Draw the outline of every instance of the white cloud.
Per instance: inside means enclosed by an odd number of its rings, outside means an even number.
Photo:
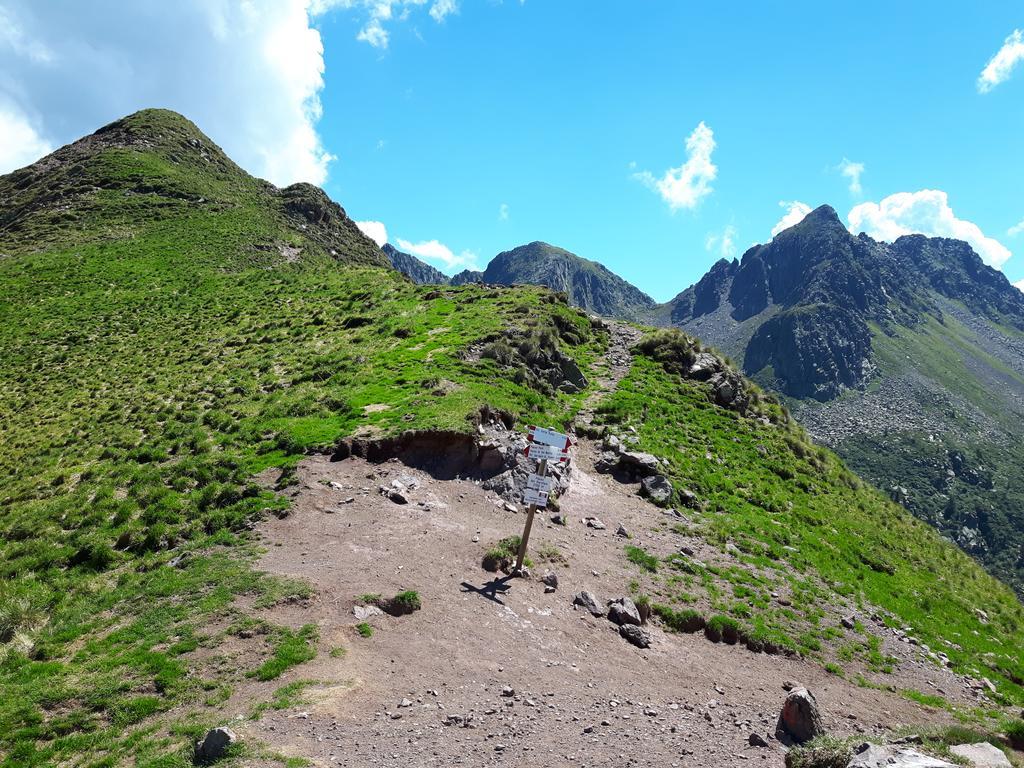
[[[398,239],[398,248],[403,251],[425,260],[441,264],[446,269],[450,271],[461,269],[477,269],[477,254],[467,249],[458,254],[454,253],[449,247],[436,240],[424,241],[416,244],[403,239]]]
[[[705,243],[705,249],[709,252],[716,252],[724,258],[732,257],[736,251],[735,238],[737,234],[736,228],[732,225],[727,225],[721,234],[717,233],[710,233],[706,236]]]
[[[668,169],[661,178],[657,178],[647,170],[633,175],[652,189],[657,191],[674,212],[682,208],[691,209],[695,208],[701,200],[712,192],[711,182],[717,177],[717,168],[712,161],[712,153],[716,146],[712,129],[702,121],[686,140],[687,159],[680,167]]]
[[[389,241],[385,225],[380,221],[355,221],[356,225],[364,234],[375,242],[380,248]]]
[[[281,185],[303,180],[322,185],[333,157],[325,150],[316,128],[321,112],[324,64],[321,36],[311,23],[308,0],[181,0],[171,3],[40,3],[33,0],[3,0],[0,21],[0,98],[14,115],[45,116],[44,120],[31,125],[36,135],[56,144],[72,141],[112,120],[146,107],[168,107],[192,119],[247,170]],[[22,151],[45,151],[44,145],[25,140]]]
[[[922,190],[914,193],[903,192],[890,195],[878,203],[868,202],[855,206],[848,214],[849,228],[854,233],[863,231],[877,240],[892,241],[901,236],[916,233],[932,236],[959,239],[968,242],[986,264],[998,269],[1012,256],[1011,252],[994,238],[986,236],[976,224],[956,217],[948,202],[948,194],[939,190]]]
[[[456,0],[435,0],[429,12],[431,16],[435,21],[440,22],[447,16],[457,12],[458,8]]]
[[[770,234],[773,238],[781,232],[801,222],[812,210],[810,206],[800,201],[780,201],[779,206],[786,208],[786,212],[779,221],[773,227]]]
[[[986,93],[1009,78],[1017,64],[1024,60],[1024,32],[1016,28],[1005,40],[1003,45],[987,64],[977,81],[977,88],[980,93]]]
[[[357,12],[365,17],[356,39],[377,48],[385,49],[389,46],[390,40],[389,24],[395,21],[403,22],[409,19],[415,9],[429,5],[428,13],[436,22],[441,23],[448,16],[458,12],[458,0],[418,0],[309,0],[311,13],[316,17],[334,9]]]
[[[1013,237],[1024,232],[1024,220],[1021,220],[1020,222],[1013,226],[1008,229],[1007,234],[1008,236]]]
[[[860,178],[865,169],[864,163],[853,162],[844,157],[837,168],[841,175],[849,179],[849,192],[856,197],[859,197],[863,191]]]
[[[1013,283],[1013,285],[1023,292],[1024,292],[1024,279],[1021,280],[1015,283]]]
[[[510,214],[510,206],[506,203],[502,203],[499,208],[499,212],[498,217],[500,221],[508,221]]]
[[[0,102],[0,175],[30,164],[41,157],[51,152],[54,148],[43,137],[38,134],[25,115],[12,106],[5,106]]]

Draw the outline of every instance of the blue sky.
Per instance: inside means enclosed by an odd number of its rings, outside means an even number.
[[[805,2],[734,5],[588,0],[313,0],[249,4],[214,15],[206,4],[183,2],[181,12],[143,3],[137,14],[191,14],[154,26],[180,30],[174,38],[138,45],[107,31],[65,30],[94,49],[109,48],[132,65],[123,94],[97,93],[95,103],[69,108],[42,96],[68,88],[72,72],[54,73],[67,46],[44,34],[76,5],[54,2],[51,13],[23,0],[0,0],[10,31],[0,49],[0,131],[17,129],[29,157],[141,106],[167,105],[185,112],[248,168],[279,183],[300,176],[320,183],[355,219],[382,223],[390,239],[451,272],[531,240],[544,240],[605,264],[661,301],[696,281],[714,261],[766,240],[784,215],[828,202],[850,224],[886,239],[910,230],[964,237],[1014,282],[1024,280],[1024,223],[1024,9],[1019,3],[861,2],[854,6]],[[187,72],[186,58],[209,60],[224,81],[219,86]]]

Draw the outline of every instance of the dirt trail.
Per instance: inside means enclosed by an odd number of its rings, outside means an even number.
[[[616,389],[620,381],[628,374],[632,361],[631,350],[643,335],[640,330],[623,322],[607,319],[601,319],[609,329],[610,338],[609,347],[606,357],[607,369],[598,376],[595,389],[587,398],[576,419],[579,424],[588,425],[592,423],[595,409],[601,400]]]
[[[620,522],[633,534],[633,542],[658,552],[678,546],[660,511],[635,495],[635,489],[593,472],[596,447],[584,439],[577,450],[575,478],[560,505],[569,527],[556,526],[540,515],[531,542],[533,555],[556,546],[565,562],[535,565],[533,579],[500,581],[479,566],[486,546],[521,529],[525,516],[508,512],[492,494],[467,481],[438,481],[394,461],[375,466],[357,458],[336,462],[317,456],[301,463],[291,516],[267,521],[261,528],[267,551],[260,566],[273,573],[310,580],[317,592],[310,604],[276,607],[267,617],[296,626],[314,621],[321,630],[320,656],[258,690],[262,695],[299,678],[318,681],[298,708],[274,711],[238,726],[246,738],[262,740],[281,753],[306,757],[319,766],[487,766],[498,765],[565,766],[735,766],[750,760],[772,767],[784,765],[782,747],[771,738],[787,680],[798,680],[815,691],[829,727],[838,733],[877,732],[904,723],[918,725],[948,718],[893,694],[857,687],[811,663],[710,643],[701,635],[674,635],[652,626],[653,647],[642,651],[623,641],[612,624],[571,607],[574,593],[592,589],[602,601],[627,594],[627,586],[640,572],[623,557],[624,540],[614,533]],[[392,595],[408,588],[420,592],[424,609],[406,618],[374,617],[372,638],[359,637],[353,612],[354,597],[367,593]],[[420,482],[405,506],[380,497],[376,487],[403,474]],[[256,690],[242,687],[227,705],[234,715],[249,713]],[[537,576],[549,566],[559,574],[559,590],[548,595]],[[598,516],[608,528],[597,531],[580,524],[585,516]],[[924,680],[892,678],[897,687],[923,687]],[[770,740],[767,748],[748,745],[752,732]],[[451,715],[470,720],[470,727],[444,724]],[[341,645],[347,650],[341,659],[328,653]]]

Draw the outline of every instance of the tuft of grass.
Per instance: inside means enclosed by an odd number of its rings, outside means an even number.
[[[304,626],[297,632],[287,629],[279,629],[273,641],[273,655],[252,673],[255,678],[262,681],[275,679],[291,668],[316,657],[316,649],[315,645],[318,638],[318,630],[316,625],[309,624]]]
[[[357,633],[364,638],[369,638],[373,636],[374,630],[370,624],[366,622],[358,623],[355,628]]]
[[[655,604],[652,610],[670,631],[681,633],[694,633],[704,630],[707,623],[703,615],[693,609],[675,610],[663,604]]]
[[[330,650],[329,654],[330,658],[335,659],[344,659],[347,655],[347,649],[343,646],[336,646]]]
[[[408,615],[421,609],[422,603],[419,593],[415,591],[409,590],[398,594],[388,600],[379,603],[382,610],[393,616],[399,616]]]
[[[650,554],[640,547],[633,545],[626,545],[625,550],[627,559],[632,563],[651,573],[656,573],[658,569],[659,559],[655,556]]]
[[[926,694],[915,689],[905,689],[900,692],[905,698],[927,707],[945,709],[949,708],[949,704],[945,698],[939,695],[931,694]]]
[[[728,644],[736,644],[740,640],[742,632],[739,623],[733,618],[719,614],[711,617],[707,622],[705,629],[705,634],[710,641],[715,642],[725,642]]]
[[[843,740],[828,736],[822,736],[805,745],[796,747],[788,751],[785,758],[786,768],[846,768],[853,756],[853,750],[849,740]]]

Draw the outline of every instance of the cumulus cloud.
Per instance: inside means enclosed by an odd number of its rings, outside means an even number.
[[[727,225],[721,233],[710,233],[706,236],[705,243],[705,249],[709,252],[716,252],[724,258],[732,257],[736,251],[735,238],[737,234],[736,228],[732,225]]]
[[[499,212],[498,217],[500,221],[508,221],[510,214],[510,206],[506,203],[502,203],[499,208]]]
[[[1024,232],[1024,220],[1021,220],[1020,222],[1013,226],[1009,228],[1007,232],[1008,236],[1013,237]]]
[[[22,112],[12,105],[6,105],[0,102],[0,164],[0,173],[5,173],[25,166],[54,150],[53,146],[40,135]]]
[[[458,0],[387,0],[310,0],[310,10],[315,15],[321,15],[333,9],[351,11],[362,15],[363,21],[356,38],[374,47],[384,49],[390,45],[389,26],[394,22],[407,21],[417,8],[427,7],[429,15],[440,24],[448,16],[458,12]]]
[[[369,220],[371,221],[355,221],[356,225],[364,234],[375,242],[380,248],[388,242],[388,237],[386,228],[383,222]]]
[[[415,243],[402,239],[398,239],[398,249],[428,261],[432,261],[441,265],[443,269],[450,271],[465,269],[477,270],[477,254],[466,249],[457,254],[447,246],[437,240],[432,240]]]
[[[987,64],[980,75],[977,82],[977,88],[980,93],[987,93],[1010,77],[1017,64],[1024,60],[1024,32],[1016,28],[1005,40],[1003,45]]]
[[[184,113],[246,169],[281,185],[303,180],[322,185],[333,157],[324,147],[316,129],[321,112],[324,64],[322,40],[310,21],[310,0],[179,0],[175,2],[91,3],[40,3],[33,0],[4,0],[0,13],[0,105],[6,105],[2,145],[15,135],[18,149],[4,147],[0,172],[12,170],[11,164],[34,160],[52,145],[66,143],[114,119],[145,107],[166,107]],[[18,133],[7,133],[7,125],[21,126]]]
[[[711,182],[716,178],[718,169],[712,161],[712,153],[716,146],[712,129],[702,121],[686,140],[687,159],[681,166],[669,169],[658,179],[650,171],[636,172],[633,176],[658,193],[674,212],[682,208],[691,209],[695,208],[701,200],[712,192]]]
[[[878,203],[868,202],[855,206],[848,214],[849,228],[853,233],[863,231],[877,240],[892,241],[901,236],[916,233],[929,236],[953,238],[967,241],[986,264],[998,269],[1012,256],[1011,252],[998,241],[985,235],[980,228],[972,222],[957,218],[949,204],[947,194],[939,190],[922,190],[914,193],[905,192],[893,194]]]
[[[865,169],[865,164],[851,161],[844,157],[837,168],[841,175],[849,180],[849,190],[852,195],[859,197],[863,191],[860,178]]]
[[[1013,285],[1023,292],[1024,292],[1024,279],[1021,280],[1015,283],[1013,283]]]
[[[780,201],[779,206],[785,208],[786,212],[771,230],[771,236],[774,237],[781,232],[801,222],[812,210],[810,206],[800,201]]]

